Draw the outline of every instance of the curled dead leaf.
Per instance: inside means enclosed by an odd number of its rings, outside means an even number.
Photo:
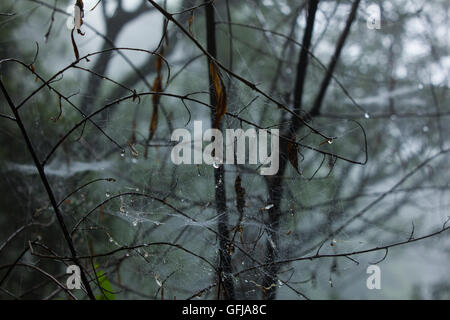
[[[78,34],[84,35],[84,34],[81,30],[81,26],[83,25],[84,11],[84,7],[83,0],[76,0],[76,2],[74,8],[74,27],[77,31]]]
[[[192,10],[189,18],[189,29],[188,27],[189,33],[193,34],[192,33],[192,28],[194,17],[194,10]]]
[[[222,79],[220,72],[217,65],[214,61],[210,61],[210,75],[212,82],[214,86],[216,104],[215,107],[216,111],[214,124],[213,127],[217,129],[219,128],[221,121],[227,110],[227,96],[225,86]]]

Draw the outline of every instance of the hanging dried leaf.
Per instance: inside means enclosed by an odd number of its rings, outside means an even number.
[[[136,136],[137,123],[136,120],[136,113],[134,119],[133,117],[132,126],[132,131],[129,143],[132,145],[135,145],[137,141]]]
[[[133,158],[137,158],[139,156],[139,152],[136,149],[134,145],[135,144],[128,143],[128,145],[130,149],[131,153],[133,157]]]
[[[216,101],[216,115],[213,127],[217,129],[219,128],[221,121],[227,110],[227,99],[226,90],[221,76],[218,67],[212,60],[210,63],[210,75],[214,86]]]
[[[76,0],[76,2],[74,8],[74,28],[77,30],[78,34],[84,35],[84,34],[81,30],[81,26],[83,25],[84,11],[84,5],[82,0]]]
[[[120,271],[120,264],[118,264],[116,268],[117,277],[117,281],[119,285],[122,285]]]
[[[153,109],[152,116],[150,121],[149,130],[149,134],[147,142],[152,139],[156,131],[158,123],[158,109],[161,97],[158,93],[162,92],[162,67],[164,51],[164,45],[161,49],[160,53],[157,57],[155,63],[155,67],[157,75],[156,76],[151,90],[155,92],[152,96]],[[148,155],[148,146],[146,146],[144,153],[144,158],[146,159]]]
[[[192,10],[190,15],[189,22],[189,29],[188,27],[189,33],[193,34],[192,33],[192,28],[194,17],[194,10]]]
[[[103,206],[100,206],[99,209],[99,215],[100,221],[104,221],[104,210]]]
[[[287,149],[288,155],[288,159],[291,164],[299,174],[301,174],[298,168],[298,148],[297,144],[290,141],[289,141]],[[295,141],[295,137],[294,137],[290,140]]]

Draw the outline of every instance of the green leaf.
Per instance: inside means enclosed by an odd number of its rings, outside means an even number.
[[[113,293],[113,289],[111,284],[106,275],[101,269],[98,269],[98,265],[97,262],[94,266],[94,267],[97,271],[96,272],[96,276],[98,280],[100,286],[103,293],[99,295],[95,296],[97,300],[115,300],[115,294]]]

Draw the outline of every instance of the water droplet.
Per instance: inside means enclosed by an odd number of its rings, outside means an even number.
[[[135,228],[138,224],[138,220],[134,220],[132,223],[132,224]]]
[[[327,142],[329,143],[327,144],[332,144],[333,143],[333,139],[329,139]]]
[[[268,210],[274,207],[274,204],[270,204],[266,206],[265,209]]]
[[[422,130],[424,130],[422,131],[426,133],[429,132],[429,127],[428,126],[424,126]]]
[[[423,84],[419,84],[418,87],[419,90],[422,90],[424,88]]]
[[[109,239],[110,244],[111,243],[115,240],[111,237]]]
[[[128,253],[126,253],[126,257],[129,257],[131,255]]]
[[[144,255],[145,258],[149,258],[147,257],[149,256],[147,252],[145,252]]]
[[[364,115],[365,118],[368,119],[370,118],[369,112],[368,114],[367,111]]]
[[[212,164],[215,169],[220,168],[218,167],[222,164],[222,160],[218,158],[220,157],[215,157]]]
[[[105,196],[108,198],[111,196],[110,192],[106,192]]]
[[[131,162],[134,164],[135,164],[139,161],[135,158],[132,158]]]
[[[120,154],[120,155],[122,158],[125,157],[125,150],[122,150]]]

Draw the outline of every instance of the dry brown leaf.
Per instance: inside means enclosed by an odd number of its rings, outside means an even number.
[[[84,35],[84,34],[81,30],[81,26],[83,25],[84,11],[84,7],[83,0],[76,0],[75,6],[74,9],[74,27],[77,31],[78,34]]]
[[[193,34],[192,33],[192,28],[194,17],[194,10],[192,10],[190,15],[189,22],[189,29],[188,27],[189,33]]]
[[[130,149],[131,153],[133,157],[134,158],[138,158],[139,154],[139,153],[136,149],[134,145],[135,144],[129,143],[128,144],[128,145]]]
[[[298,168],[298,147],[296,143],[289,141],[288,144],[287,151],[288,155],[288,159],[291,164],[299,174],[301,174]],[[295,137],[294,136],[291,140],[295,141]]]
[[[219,128],[221,121],[227,110],[227,99],[226,90],[219,70],[215,62],[211,61],[210,64],[210,75],[214,86],[216,98],[216,115],[213,127],[217,129]]]
[[[99,209],[99,215],[100,221],[104,221],[104,210],[103,206],[100,206]]]

